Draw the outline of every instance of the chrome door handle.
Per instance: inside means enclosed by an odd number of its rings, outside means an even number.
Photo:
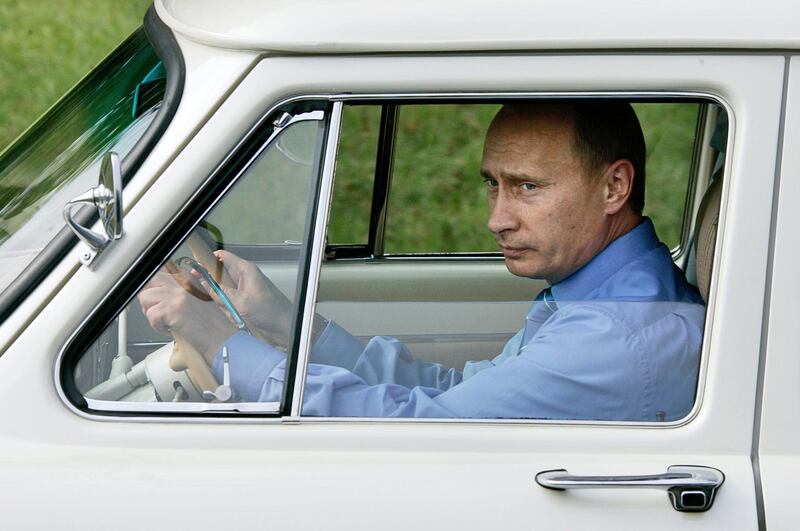
[[[536,475],[536,482],[543,487],[556,490],[600,488],[653,488],[667,490],[674,509],[684,512],[699,512],[708,510],[712,505],[717,490],[726,479],[721,471],[711,467],[682,465],[668,466],[668,470],[665,474],[621,476],[581,476],[571,475],[565,469],[544,471]]]

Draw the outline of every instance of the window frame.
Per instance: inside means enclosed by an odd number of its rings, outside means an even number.
[[[414,418],[356,417],[316,417],[300,416],[310,348],[311,321],[315,311],[319,276],[323,262],[330,258],[323,246],[327,234],[343,106],[348,102],[372,103],[385,100],[414,103],[481,102],[524,100],[617,99],[645,101],[713,103],[726,112],[728,119],[728,152],[731,146],[736,122],[733,108],[723,96],[706,91],[643,91],[603,90],[599,91],[498,92],[449,92],[300,94],[276,101],[193,194],[192,200],[177,212],[155,240],[130,267],[91,314],[81,324],[66,343],[57,357],[54,374],[59,395],[66,405],[81,416],[97,420],[148,421],[159,420],[183,422],[331,423],[449,423],[517,425],[614,426],[630,428],[667,429],[678,428],[692,421],[701,409],[707,371],[710,333],[717,294],[712,286],[706,306],[706,314],[694,404],[686,418],[668,422],[535,419]],[[312,247],[306,245],[307,257],[304,273],[298,283],[298,294],[304,299],[300,302],[295,329],[297,346],[292,367],[287,364],[284,399],[279,410],[273,413],[224,412],[170,413],[164,411],[146,412],[142,407],[130,412],[92,410],[85,407],[85,402],[72,381],[71,369],[85,349],[113,319],[107,319],[103,325],[99,315],[110,313],[115,317],[166,259],[238,179],[238,175],[227,183],[223,181],[245,147],[276,111],[285,106],[305,101],[329,102],[328,125],[323,143],[325,156],[316,188],[316,209],[312,209]],[[391,255],[378,258],[391,261],[448,260],[503,260],[492,253],[474,254],[454,253],[439,255]],[[246,258],[258,260],[263,246],[241,246],[251,248],[252,255]],[[726,156],[723,172],[730,173],[731,156]],[[719,238],[724,234],[725,218],[719,220]],[[360,261],[370,261],[377,257],[354,258]],[[727,198],[727,190],[722,196],[723,208]],[[231,245],[230,249],[239,252],[239,247]]]
[[[638,91],[609,90],[603,91],[447,93],[423,92],[403,94],[382,93],[366,94],[350,93],[331,96],[331,100],[364,104],[390,100],[396,107],[406,103],[429,103],[506,102],[516,100],[540,100],[553,101],[575,99],[621,99],[632,102],[713,104],[725,111],[728,117],[728,143],[730,147],[735,121],[732,106],[721,96],[707,91]],[[707,369],[712,310],[716,303],[716,290],[712,288],[708,297],[695,396],[692,409],[684,418],[668,422],[535,419],[408,418],[362,417],[318,417],[300,416],[308,361],[307,350],[293,377],[298,392],[292,410],[291,421],[330,423],[347,422],[510,424],[540,424],[641,427],[667,429],[680,427],[692,421],[701,409]],[[372,262],[389,261],[395,262],[444,261],[456,260],[471,261],[481,260],[499,261],[504,259],[497,253],[432,253],[376,255],[372,253],[364,256],[343,256],[338,259]],[[685,205],[681,244],[672,253],[674,260],[684,255],[691,232],[686,220],[694,221],[700,201],[692,199],[690,211]],[[695,133],[695,145],[686,194],[688,200],[697,194],[699,161],[696,150],[706,138]],[[385,230],[385,213],[390,190],[384,195],[387,202],[376,209],[374,202],[370,226],[382,222]],[[337,259],[334,246],[326,246],[325,259]],[[729,173],[731,156],[727,156],[724,163],[725,173]],[[724,233],[724,219],[719,219],[719,239]],[[310,310],[312,314],[316,307],[316,296]],[[343,245],[351,249],[363,246]],[[390,177],[385,185],[391,187]],[[373,192],[373,197],[382,196]],[[384,153],[392,151],[384,148]],[[721,201],[726,202],[726,194]],[[698,119],[697,132],[700,126]]]

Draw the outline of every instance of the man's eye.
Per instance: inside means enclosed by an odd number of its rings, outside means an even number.
[[[523,190],[527,191],[531,191],[536,189],[539,187],[535,184],[530,182],[525,182],[520,185]]]
[[[498,183],[496,179],[488,178],[484,178],[483,180],[486,185],[489,189],[493,189],[497,187]]]

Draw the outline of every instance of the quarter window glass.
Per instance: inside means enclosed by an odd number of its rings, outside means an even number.
[[[62,210],[67,201],[96,184],[101,159],[107,150],[116,151],[123,159],[144,133],[160,107],[165,87],[165,73],[143,30],[139,30],[113,53],[85,79],[0,156],[0,294],[16,278],[63,226]]]
[[[263,245],[300,245],[304,239],[306,219],[306,202],[309,196],[310,172],[316,165],[313,149],[319,132],[313,125],[305,124],[287,129],[249,170],[248,175],[207,218],[211,225],[226,228],[215,235],[220,245],[257,243]]]
[[[74,384],[93,410],[183,410],[188,411],[243,410],[242,402],[255,402],[254,395],[263,398],[256,410],[277,412],[283,390],[283,381],[262,382],[258,389],[231,388],[225,384],[228,379],[238,381],[258,367],[238,360],[241,351],[265,349],[265,356],[283,366],[287,352],[293,351],[303,248],[309,232],[325,127],[323,111],[294,115],[305,120],[287,125],[263,152],[256,153],[233,188],[140,291],[123,312],[87,350],[74,368]],[[258,263],[247,262],[234,253],[222,249],[226,242],[248,240],[253,236],[270,250]],[[268,315],[260,304],[265,299],[272,303]],[[238,296],[245,292],[253,297],[249,300]],[[245,284],[255,289],[247,292]]]

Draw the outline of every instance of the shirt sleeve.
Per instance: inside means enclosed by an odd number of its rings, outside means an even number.
[[[383,336],[372,337],[366,345],[331,320],[311,349],[309,375],[325,375],[335,379],[340,373],[333,368],[340,368],[357,377],[366,385],[393,384],[405,388],[426,387],[442,390],[449,389],[462,381],[461,371],[446,368],[439,364],[415,360],[406,346],[395,338]],[[231,381],[237,399],[245,401],[273,401],[279,399],[281,390],[275,391],[276,374],[280,373],[281,383],[285,366],[284,354],[244,332],[239,332],[227,340],[224,346],[228,349]],[[221,349],[215,359],[212,369],[218,381],[222,381]],[[269,387],[264,385],[268,379],[273,382]],[[473,367],[469,373],[475,373],[479,368]]]
[[[304,393],[303,414],[311,416],[509,418],[612,419],[619,420],[640,419],[647,398],[642,391],[643,381],[647,379],[647,364],[630,340],[630,334],[618,320],[601,311],[576,307],[558,311],[558,315],[544,324],[520,354],[480,370],[462,383],[443,389],[425,385],[408,386],[393,382],[376,383],[379,373],[357,368],[369,345],[356,360],[353,370],[315,363],[309,364]],[[285,362],[282,354],[253,338],[238,334],[228,342],[241,341],[242,345],[229,345],[232,381],[243,400],[279,401],[285,377]],[[400,359],[401,347],[385,338],[374,338],[380,343],[391,344],[395,358]]]
[[[285,355],[273,347],[259,340],[247,333],[240,331],[229,338],[223,346],[228,352],[231,387],[234,393],[234,399],[246,402],[269,401],[260,399],[264,382],[279,365],[283,366],[285,362]],[[222,348],[215,357],[212,367],[212,371],[218,382],[223,382],[223,375]]]
[[[421,361],[414,358],[406,346],[395,338],[384,336],[373,337],[365,345],[331,320],[309,353],[312,363],[343,368],[353,373],[369,385],[385,383],[394,384],[410,388],[421,386],[444,390],[451,388],[462,381],[462,371],[447,368],[440,364]]]
[[[597,308],[577,305],[561,310],[543,325],[517,355],[509,358],[489,370],[484,370],[451,390],[433,398],[439,406],[459,417],[472,418],[530,418],[584,420],[642,420],[643,412],[651,408],[647,388],[652,376],[635,336],[617,316]]]

